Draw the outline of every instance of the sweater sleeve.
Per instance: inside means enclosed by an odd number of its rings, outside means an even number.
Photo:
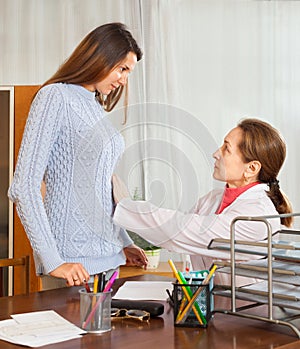
[[[45,272],[49,273],[64,262],[61,258],[58,253],[53,235],[51,231],[43,203],[41,192],[41,185],[48,161],[49,155],[59,132],[60,122],[60,117],[63,113],[63,98],[56,85],[48,85],[40,90],[33,101],[24,131],[13,181],[8,193],[10,199],[16,204],[16,208],[29,239],[35,254],[42,262]]]
[[[260,200],[238,200],[223,214],[212,214],[190,213],[186,214],[181,212],[157,207],[148,202],[138,201],[133,201],[127,198],[120,201],[116,208],[114,215],[114,220],[117,224],[135,232],[153,244],[160,246],[178,253],[199,254],[205,250],[212,239],[219,238],[230,238],[230,226],[233,219],[238,216],[243,215],[255,216],[274,212],[265,212],[266,201],[264,199]],[[236,239],[260,240],[266,237],[267,230],[265,226],[257,222],[253,222],[241,221],[236,227]]]

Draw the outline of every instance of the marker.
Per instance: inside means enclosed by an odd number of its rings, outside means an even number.
[[[118,271],[115,271],[110,279],[105,286],[103,292],[106,292],[110,290],[112,285],[115,281],[118,275]]]

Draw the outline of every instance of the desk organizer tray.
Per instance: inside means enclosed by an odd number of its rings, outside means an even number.
[[[300,286],[300,265],[293,263],[272,261],[272,266],[273,274],[272,278],[274,282],[286,283]],[[265,259],[261,260],[257,260],[246,262],[236,263],[235,269],[236,275],[248,277],[256,279],[268,280],[268,261]],[[216,263],[218,267],[222,267],[221,272],[224,273],[231,274],[231,266],[230,262],[222,261],[217,261]]]
[[[223,309],[214,310],[217,312],[222,312],[226,314],[249,318],[286,326],[293,330],[296,335],[300,338],[300,329],[292,322],[300,317],[300,245],[299,241],[300,235],[300,230],[293,230],[285,229],[272,234],[271,227],[269,220],[271,219],[292,216],[300,216],[300,213],[293,214],[253,217],[242,216],[234,218],[231,224],[231,230],[230,239],[222,239],[218,238],[211,241],[208,248],[223,251],[228,251],[230,255],[230,260],[215,262],[218,266],[218,272],[231,274],[231,286],[216,286],[213,291],[214,295],[229,297],[231,298],[231,310]],[[265,225],[267,230],[267,239],[262,241],[235,240],[235,226],[238,221],[259,222]],[[285,318],[276,318],[272,308],[276,306],[285,310],[287,309],[296,310],[296,314],[291,317]],[[258,279],[256,283],[239,287],[237,287],[236,276]],[[267,304],[268,315],[256,315],[247,311],[255,307],[263,304]],[[252,303],[239,308],[236,307],[236,299],[242,300]],[[279,233],[287,236],[287,242],[276,238]],[[248,261],[241,261],[239,258],[242,253],[244,258],[248,256]]]
[[[296,286],[278,283],[273,283],[273,306],[280,306],[278,307],[300,310],[300,292],[299,287]],[[236,291],[236,296],[238,299],[263,304],[268,304],[268,283],[266,281],[255,284],[249,285],[243,287],[239,287]],[[214,295],[229,297],[231,297],[231,288],[224,286],[222,287],[217,287],[213,290]]]

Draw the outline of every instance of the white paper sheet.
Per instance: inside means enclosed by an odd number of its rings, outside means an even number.
[[[285,283],[273,282],[273,297],[275,298],[279,296],[280,298],[284,298],[284,294],[288,297],[294,297],[296,301],[300,301],[300,293],[299,286]],[[261,291],[267,293],[268,291],[268,283],[267,281],[263,281],[248,286],[244,286],[244,288],[251,290],[257,291]]]
[[[140,300],[157,300],[166,301],[168,297],[166,290],[169,289],[170,292],[172,292],[173,288],[172,282],[140,281],[141,282],[131,281],[127,281],[119,288],[117,292],[113,298],[116,299]]]
[[[32,347],[37,347],[60,342],[76,338],[80,338],[82,334],[86,333],[86,332],[68,321],[52,310],[44,311],[11,315],[12,319],[0,321],[0,339],[6,341],[16,344]]]

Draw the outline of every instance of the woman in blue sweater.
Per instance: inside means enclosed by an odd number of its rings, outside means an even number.
[[[68,59],[49,80],[44,83],[33,100],[23,136],[13,181],[9,191],[9,196],[14,202],[33,249],[37,274],[43,276],[43,288],[47,289],[63,285],[67,282],[68,286],[79,285],[96,273],[115,270],[128,259],[132,263],[143,266],[148,262],[143,250],[134,245],[125,230],[115,225],[112,220],[113,209],[111,179],[116,164],[124,149],[123,138],[105,117],[105,111],[110,112],[120,99],[126,86],[128,75],[142,57],[142,53],[135,40],[125,26],[119,23],[109,23],[96,28],[85,37]],[[41,184],[44,180],[46,188],[44,199],[41,193]]]

